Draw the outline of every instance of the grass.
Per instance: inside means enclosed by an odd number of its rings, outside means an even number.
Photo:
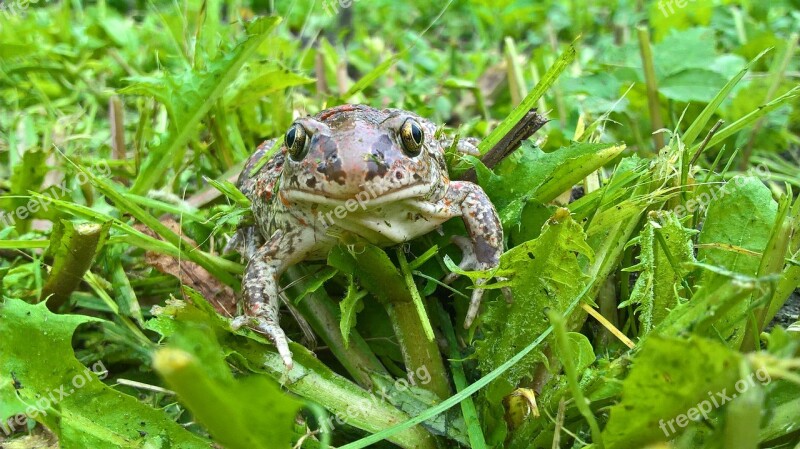
[[[660,8],[660,2],[554,1],[355,2],[332,13],[331,1],[71,2],[11,3],[0,14],[0,356],[0,444],[8,448],[201,447],[254,448],[516,448],[548,447],[793,448],[800,442],[800,343],[795,305],[800,284],[800,130],[796,6],[789,0],[737,6],[715,1]],[[252,219],[247,200],[231,184],[258,143],[283,134],[295,118],[347,102],[407,109],[441,124],[443,134],[480,138],[484,155],[534,107],[551,121],[491,171],[476,158],[447,153],[452,177],[471,171],[499,211],[507,246],[475,326],[462,328],[476,273],[467,272],[450,286],[441,281],[462,256],[449,238],[466,233],[459,220],[396,248],[376,248],[349,234],[325,261],[292,266],[281,282],[288,299],[280,321],[290,338],[296,366],[289,373],[269,341],[246,329],[233,331],[229,324],[245,261],[222,250],[237,226]],[[507,286],[514,295],[510,303],[499,290]]]

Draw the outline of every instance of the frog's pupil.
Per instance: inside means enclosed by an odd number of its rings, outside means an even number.
[[[414,141],[416,144],[420,144],[422,140],[422,132],[418,125],[412,123],[411,127],[411,131],[412,137]]]
[[[286,143],[288,147],[293,147],[294,143],[295,143],[296,133],[296,129],[297,128],[293,127],[287,132],[286,137]]]

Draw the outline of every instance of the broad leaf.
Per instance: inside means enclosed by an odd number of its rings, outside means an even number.
[[[481,371],[487,373],[501,365],[534,340],[549,327],[544,311],[548,308],[563,312],[569,304],[583,289],[586,279],[581,273],[577,253],[591,258],[592,251],[586,244],[584,231],[579,224],[572,219],[566,209],[559,209],[549,221],[538,238],[513,248],[502,256],[500,268],[513,272],[509,276],[514,297],[510,304],[501,298],[488,303],[482,319],[485,338],[476,343],[476,354]],[[519,381],[530,376],[537,359],[534,354],[529,354],[490,385],[487,390],[487,399],[493,403],[497,403],[514,389]]]
[[[712,406],[712,400],[722,402],[714,393],[723,392],[729,396],[738,377],[741,355],[713,342],[699,338],[686,339],[654,337],[647,340],[634,360],[634,366],[624,382],[621,402],[611,408],[609,420],[603,432],[604,445],[608,449],[644,447],[651,443],[668,440],[678,431],[683,429],[676,421],[681,414],[685,420],[688,409],[704,401],[708,403],[708,411],[718,408]]]
[[[90,317],[73,315],[56,315],[49,312],[43,303],[34,306],[17,299],[7,299],[0,307],[0,376],[0,419],[4,421],[11,416],[23,413],[44,424],[58,436],[62,448],[104,448],[179,447],[189,449],[211,448],[211,443],[189,432],[175,422],[165,413],[140,402],[135,398],[119,392],[105,385],[99,378],[108,375],[99,368],[104,366],[102,362],[96,362],[91,370],[75,358],[71,344],[73,332],[81,324],[101,321]]]

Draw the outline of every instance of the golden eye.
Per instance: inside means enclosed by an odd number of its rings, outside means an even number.
[[[409,118],[403,124],[400,129],[400,136],[403,148],[408,155],[413,157],[420,154],[424,139],[424,133],[420,125],[416,120]]]
[[[294,124],[287,132],[285,136],[285,144],[288,150],[289,155],[293,160],[298,161],[302,160],[307,151],[307,143],[308,137],[306,131],[302,125],[298,124]]]

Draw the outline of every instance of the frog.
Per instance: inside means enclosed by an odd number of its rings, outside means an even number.
[[[468,236],[454,236],[452,240],[462,251],[460,270],[490,272],[497,267],[504,248],[503,230],[496,209],[483,189],[475,183],[450,179],[444,153],[451,147],[464,154],[478,155],[476,140],[447,137],[435,123],[408,111],[390,108],[378,109],[365,105],[345,104],[294,120],[281,141],[275,139],[264,141],[247,160],[236,185],[251,202],[254,223],[239,228],[229,241],[228,249],[238,251],[247,262],[242,279],[242,313],[231,321],[232,329],[247,327],[265,336],[274,343],[287,369],[291,369],[293,361],[286,334],[279,325],[280,277],[289,266],[305,261],[324,260],[344,233],[352,233],[372,244],[383,247],[401,244],[440,228],[450,218],[462,217]],[[469,329],[478,315],[488,276],[475,281],[463,327]],[[443,279],[449,284],[459,276],[455,269]]]

